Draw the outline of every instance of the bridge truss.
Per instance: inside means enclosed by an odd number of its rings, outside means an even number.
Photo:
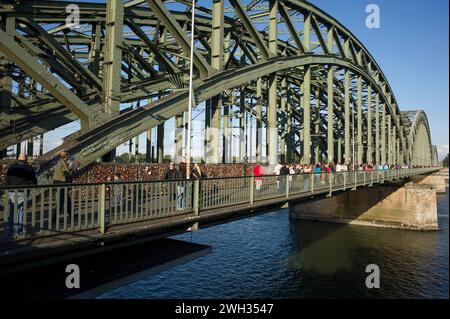
[[[195,104],[205,103],[205,157],[208,163],[228,162],[230,158],[230,144],[231,118],[238,115],[240,131],[240,161],[246,159],[248,148],[243,137],[249,119],[256,124],[256,142],[252,151],[260,163],[265,157],[270,164],[282,160],[309,163],[321,161],[429,165],[437,164],[436,148],[432,146],[427,118],[423,111],[401,112],[385,75],[369,52],[357,38],[338,21],[310,3],[298,0],[245,1],[241,0],[211,0],[197,5],[194,54],[195,82]],[[191,13],[191,0],[106,0],[101,2],[0,0],[0,150],[27,140],[32,147],[33,138],[73,121],[80,121],[80,130],[66,137],[62,146],[42,155],[37,159],[45,163],[56,156],[61,147],[65,149],[84,166],[113,152],[115,148],[147,131],[147,160],[150,152],[151,129],[157,127],[158,160],[162,162],[164,129],[164,122],[175,117],[176,128],[175,142],[179,159],[183,138],[183,114],[187,111]],[[67,25],[68,5],[75,5],[79,10],[79,26]],[[140,106],[133,109],[126,106],[134,102]]]

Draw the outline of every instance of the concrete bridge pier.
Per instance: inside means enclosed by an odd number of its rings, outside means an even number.
[[[306,203],[290,203],[289,208],[291,217],[298,219],[304,219],[320,221],[372,226],[427,231],[438,230],[437,205],[437,199],[436,194],[439,187],[434,184],[418,183],[410,182],[405,184],[388,183],[381,185],[344,192],[330,197]],[[421,180],[433,181],[427,177]]]

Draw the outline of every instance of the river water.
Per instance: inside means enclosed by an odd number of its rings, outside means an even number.
[[[214,248],[211,254],[104,294],[100,298],[305,298],[448,298],[449,283],[449,194],[438,195],[439,232],[419,232],[360,226],[310,222],[291,219],[287,210],[280,210],[172,237],[209,245]],[[365,271],[368,264],[377,264],[380,270],[380,289],[367,289],[365,282],[368,275]]]

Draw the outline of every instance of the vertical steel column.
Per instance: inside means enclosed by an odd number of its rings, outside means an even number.
[[[151,142],[151,136],[152,132],[151,129],[146,132],[146,162],[148,163],[152,162],[152,154],[151,149],[152,151]]]
[[[310,109],[310,99],[311,77],[311,71],[310,66],[306,66],[304,77],[303,88],[303,148],[303,162],[306,164],[311,164],[311,147],[310,118],[311,114]]]
[[[223,70],[224,62],[224,46],[223,42],[224,38],[224,0],[213,0],[212,28],[211,41],[211,65],[214,72],[219,72]],[[209,138],[208,159],[211,163],[215,164],[219,163],[220,127],[220,123],[221,121],[220,116],[222,104],[222,98],[220,94],[212,98],[211,102],[211,126],[209,134]],[[229,58],[230,34],[229,32],[225,41],[227,53],[226,62]]]
[[[257,129],[256,136],[256,162],[261,163],[262,159],[262,135],[263,131],[262,124],[262,87],[263,83],[262,82],[262,78],[258,78],[257,80],[256,95],[256,131]]]
[[[275,72],[269,76],[269,98],[267,110],[267,117],[268,137],[267,135],[268,143],[268,154],[269,164],[273,165],[277,163],[278,147],[277,148],[278,137],[277,114],[277,76]]]
[[[32,157],[33,155],[34,144],[33,137],[32,137],[28,139],[27,144],[27,155],[28,157]]]
[[[39,156],[42,156],[44,153],[44,136],[42,133],[40,136],[39,142],[40,140]]]
[[[345,125],[344,123],[345,129],[344,133],[345,155],[345,164],[349,164],[352,157],[351,147],[350,130],[350,77],[349,70],[346,70],[345,73],[344,77],[345,105]]]
[[[246,156],[245,129],[245,91],[244,87],[241,87],[239,91],[240,91],[239,104],[239,163],[243,163]]]
[[[280,152],[281,158],[285,161],[287,161],[286,152],[286,134],[287,136],[286,130],[287,120],[286,122],[287,117],[286,112],[287,96],[286,77],[283,77],[281,81],[281,96],[280,100],[281,116],[281,120],[280,127],[282,131],[281,135],[280,144]]]
[[[267,114],[268,132],[268,154],[269,164],[273,165],[277,163],[278,151],[278,134],[277,111],[277,85],[278,81],[276,72],[269,76],[269,97]],[[277,17],[278,13],[278,0],[269,0],[269,50],[272,56],[278,56],[278,21]]]
[[[292,128],[293,124],[292,120],[293,114],[292,110],[291,97],[288,90],[286,90],[287,114],[287,130],[286,141],[287,151],[286,156],[287,154],[287,160],[290,164],[294,162],[293,153],[293,130]]]
[[[328,161],[329,163],[335,160],[334,157],[334,125],[333,121],[334,99],[334,91],[333,87],[334,73],[333,67],[331,64],[328,69],[327,76],[327,147]]]
[[[314,154],[315,162],[319,162],[319,155],[320,129],[320,102],[319,97],[320,99],[320,93],[319,89],[316,89],[315,94],[315,110],[313,111],[317,112],[317,118],[315,122],[314,133],[315,133]]]
[[[164,129],[165,121],[157,126],[157,161],[159,164],[163,163],[164,151]]]
[[[386,151],[387,153],[386,144],[386,104],[383,100],[382,107],[382,112],[381,117],[382,121],[381,128],[381,162],[382,164],[386,163],[387,158],[386,157]]]
[[[229,152],[230,154],[229,145],[230,134],[229,129],[229,109],[228,100],[225,106],[224,104],[223,115],[223,159],[223,163],[228,163],[229,161]]]
[[[120,97],[118,96],[120,92],[121,80],[122,51],[121,47],[123,47],[123,14],[124,10],[123,1],[119,0],[107,0],[106,17],[106,36],[104,49],[103,76],[103,83],[105,96],[103,106],[104,113],[112,117],[118,116],[120,109]]]
[[[0,125],[9,124],[9,120],[8,116],[11,111],[12,93],[12,79],[10,74],[12,71],[12,64],[0,52],[0,74],[3,74],[0,78]],[[8,35],[13,35],[15,31],[15,17],[4,16],[5,18],[0,21],[2,25],[0,27],[5,30]],[[7,157],[7,149],[3,149],[5,150],[0,150],[0,158]]]
[[[89,62],[88,69],[94,74],[98,76],[100,72],[101,67],[100,69],[101,47],[101,35],[102,25],[99,23],[97,23],[92,25],[92,29],[93,37],[91,41],[91,48],[89,52],[89,59],[88,57]]]
[[[209,99],[205,101],[205,118],[204,135],[203,152],[203,156],[205,163],[209,163],[210,143],[210,139],[211,119],[211,105],[212,99]]]
[[[229,151],[230,147],[229,142],[230,138],[229,125],[229,96],[223,106],[223,146],[222,151],[223,149],[222,159],[223,163],[229,163]],[[224,44],[224,61],[225,63],[230,59],[231,53],[230,49],[231,45],[231,32],[228,32],[225,37]]]
[[[358,75],[357,80],[357,145],[358,143],[357,151],[358,155],[357,156],[357,164],[362,164],[363,160],[363,156],[362,129],[363,125],[362,114],[362,77]]]
[[[380,117],[379,110],[379,93],[376,93],[375,98],[375,161],[378,165],[381,162],[380,158],[380,122],[379,115]]]
[[[368,84],[367,89],[367,154],[366,159],[367,163],[372,163],[373,161],[373,149],[372,145],[373,141],[372,130],[372,89],[370,84]]]
[[[136,163],[138,161],[139,147],[139,136],[138,134],[135,138],[135,159]]]
[[[183,156],[183,133],[184,125],[183,120],[184,114],[183,112],[176,115],[175,118],[176,131],[175,132],[175,148],[174,161],[179,164]]]
[[[396,128],[394,124],[392,127],[392,141],[391,139],[392,147],[392,164],[397,164],[397,150],[396,152],[397,146],[397,137]]]
[[[388,148],[388,162],[390,166],[393,162],[392,161],[392,135],[391,128],[392,130],[391,123],[391,116],[389,113],[387,116],[387,130],[388,140],[387,144]]]
[[[213,164],[219,164],[219,153],[220,131],[221,117],[220,117],[222,102],[222,98],[220,94],[213,97],[211,101],[212,102],[211,107],[211,124],[209,136],[209,147],[207,148],[208,152],[208,161]]]

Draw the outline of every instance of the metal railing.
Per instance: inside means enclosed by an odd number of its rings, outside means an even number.
[[[202,212],[206,213],[210,210],[245,204],[250,205],[265,201],[282,201],[303,194],[313,194],[329,192],[330,197],[333,192],[381,183],[438,170],[438,168],[417,168],[382,171],[359,171],[328,174],[307,174],[280,176],[269,175],[254,177],[213,178],[198,180],[121,182],[121,183],[49,185],[22,187],[0,187],[0,237],[8,237],[13,240],[97,229],[102,233],[107,232],[108,226],[140,222],[185,215],[198,215]]]

